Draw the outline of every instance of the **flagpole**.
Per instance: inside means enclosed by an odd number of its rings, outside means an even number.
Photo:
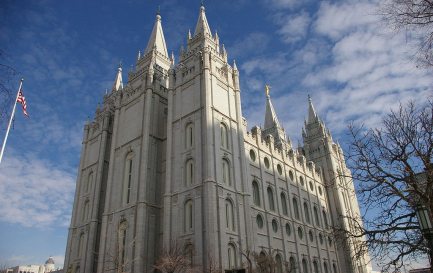
[[[0,165],[2,160],[5,147],[8,136],[12,123],[14,116],[16,108],[17,101],[22,85],[24,79],[21,79],[20,82],[16,97],[15,99],[13,108],[11,116],[9,122],[5,137],[3,141],[3,144],[1,149],[0,158]]]

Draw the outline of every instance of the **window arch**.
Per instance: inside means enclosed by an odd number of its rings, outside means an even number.
[[[270,210],[275,211],[275,205],[274,200],[273,191],[271,187],[268,187],[267,190],[268,198],[269,206]]]
[[[303,208],[304,206],[304,211],[305,221],[308,223],[310,223],[310,219],[309,210],[307,202],[304,202]]]
[[[222,122],[220,126],[221,136],[221,146],[224,148],[228,149],[229,147],[228,129],[227,126],[223,123]]]
[[[326,261],[323,262],[324,273],[329,273],[328,266],[328,265]]]
[[[330,228],[329,227],[328,221],[327,219],[327,215],[325,210],[322,210],[323,221],[324,221],[326,229]]]
[[[302,263],[303,273],[307,273],[309,272],[308,269],[308,265],[306,259],[304,259],[306,258],[302,259]]]
[[[235,231],[235,227],[234,210],[232,200],[226,199],[225,205],[226,213],[226,228],[232,231]]]
[[[86,221],[88,219],[89,213],[89,200],[86,200],[83,207],[82,216],[82,221]]]
[[[185,148],[192,148],[194,144],[194,126],[192,122],[191,122],[187,124],[185,128]]]
[[[228,246],[228,253],[227,251],[228,257],[228,265],[229,269],[237,268],[236,267],[236,257],[235,246],[231,243],[229,243]]]
[[[318,210],[316,206],[314,206],[313,209],[314,216],[316,225],[319,226],[321,226],[319,218]]]
[[[88,177],[86,185],[86,192],[88,192],[92,189],[93,185],[93,171],[91,171],[88,176]]]
[[[118,236],[119,256],[119,264],[121,267],[123,272],[124,265],[125,267],[126,255],[126,249],[127,229],[127,223],[126,221],[122,221],[119,225]]]
[[[230,168],[230,165],[228,160],[224,158],[222,160],[222,175],[223,183],[231,186]]]
[[[296,262],[295,258],[292,255],[289,259],[289,273],[297,273],[297,269]]]
[[[283,264],[282,259],[280,254],[278,254],[275,256],[276,268],[276,273],[283,273]]]
[[[193,203],[191,199],[190,199],[186,201],[184,207],[184,228],[185,232],[191,232],[193,229]]]
[[[284,193],[282,191],[280,195],[282,207],[282,211],[284,215],[288,216],[288,211],[286,197]]]
[[[319,273],[319,268],[318,263],[315,259],[313,262],[313,267],[314,273]]]
[[[134,155],[131,151],[126,157],[124,169],[124,176],[123,191],[122,198],[123,204],[128,204],[130,203],[131,195],[132,179],[133,169],[133,161]]]
[[[253,193],[253,202],[256,206],[260,206],[261,205],[260,196],[260,192],[258,182],[254,180],[252,183]]]
[[[337,267],[335,263],[333,263],[333,273],[338,273]]]
[[[294,196],[292,200],[293,205],[294,213],[296,219],[299,220],[300,218],[299,208],[297,200]]]
[[[193,159],[189,159],[186,161],[185,168],[185,182],[186,186],[190,186],[194,184],[194,163]]]
[[[290,169],[289,174],[289,179],[292,181],[290,182],[294,182],[294,176],[292,171]]]

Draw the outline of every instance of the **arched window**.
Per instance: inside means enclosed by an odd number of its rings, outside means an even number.
[[[326,211],[324,210],[322,210],[323,221],[324,221],[326,229],[330,228],[329,227],[327,217]]]
[[[287,216],[288,215],[288,211],[286,197],[284,193],[282,192],[281,191],[280,198],[281,198],[282,210],[283,214]]]
[[[236,230],[235,229],[234,213],[233,204],[231,200],[227,199],[226,200],[225,204],[226,208],[226,228],[232,231]]]
[[[310,223],[310,219],[309,210],[307,202],[304,202],[304,206],[303,204],[304,209],[305,221],[308,223]]]
[[[121,268],[122,272],[123,272],[125,266],[126,256],[126,252],[127,228],[127,223],[126,221],[122,221],[119,226],[118,233],[118,241],[119,251],[119,255],[118,260],[119,258],[119,264]]]
[[[288,273],[297,273],[297,269],[296,262],[295,258],[292,255],[289,259],[289,269]]]
[[[75,270],[75,273],[80,273],[81,271],[80,272],[80,267],[78,264]]]
[[[88,178],[86,186],[86,192],[88,192],[92,189],[93,183],[93,172],[90,172],[88,176]]]
[[[269,206],[270,210],[275,211],[274,197],[273,194],[272,188],[268,187],[267,190],[268,198]]]
[[[84,204],[82,215],[82,221],[86,221],[88,219],[89,213],[89,200],[86,200]]]
[[[123,204],[128,204],[130,203],[131,193],[132,182],[133,164],[133,159],[134,155],[132,152],[127,155],[124,168],[124,176],[123,191],[122,198]]]
[[[229,163],[227,159],[222,159],[222,169],[223,183],[231,186],[230,170]]]
[[[185,182],[186,186],[191,186],[193,183],[194,185],[194,162],[192,159],[188,159],[185,165]]]
[[[317,261],[315,261],[317,260],[313,261],[313,267],[314,273],[319,273],[319,270]]]
[[[324,273],[329,273],[328,266],[327,262],[325,262],[327,261],[323,262]]]
[[[294,213],[296,219],[299,220],[300,218],[300,216],[299,209],[297,200],[294,196],[292,200],[293,205]]]
[[[282,259],[280,254],[278,254],[275,256],[276,268],[276,273],[283,273],[283,266]]]
[[[81,257],[84,252],[84,233],[81,233],[79,239],[78,247],[77,252],[77,256],[80,257]]]
[[[184,207],[184,228],[185,232],[191,232],[193,229],[193,204],[192,200],[187,200]]]
[[[289,174],[289,178],[291,182],[294,182],[294,176],[292,171],[290,169]]]
[[[222,147],[227,149],[229,148],[229,144],[228,131],[227,126],[223,123],[222,122],[220,127],[221,133],[221,145]]]
[[[189,123],[186,125],[185,132],[185,148],[192,148],[194,143],[194,128],[193,123]]]
[[[308,269],[308,265],[306,260],[305,258],[303,259],[302,260],[303,273],[307,273],[309,272]]]
[[[314,216],[316,225],[319,226],[321,226],[320,223],[318,212],[318,210],[316,206],[314,206],[313,209]]]
[[[260,193],[259,186],[257,182],[258,181],[254,181],[252,182],[253,194],[253,202],[256,206],[260,206],[261,205],[260,198]]]
[[[338,273],[336,264],[334,262],[333,265],[333,273]]]
[[[228,243],[228,265],[229,269],[237,268],[236,267],[236,256],[235,249],[234,245],[230,243],[229,245]]]

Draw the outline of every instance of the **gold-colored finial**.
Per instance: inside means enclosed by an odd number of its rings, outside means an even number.
[[[266,96],[269,96],[270,90],[271,87],[267,84],[265,84],[265,90]]]

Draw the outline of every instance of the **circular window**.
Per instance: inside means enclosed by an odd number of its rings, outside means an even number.
[[[333,241],[332,243],[332,238],[330,237],[328,237],[329,246],[332,246]]]
[[[319,241],[322,246],[323,244],[323,236],[320,232],[319,234]]]
[[[261,215],[259,215],[261,214],[257,215],[256,219],[257,225],[259,228],[260,229],[264,228],[263,227],[263,220]]]
[[[272,221],[272,228],[274,232],[277,232],[278,230],[278,224],[276,220],[274,218]]]
[[[314,240],[313,232],[310,230],[309,232],[309,236],[310,242],[313,242]]]
[[[304,186],[304,180],[302,176],[300,176],[299,179],[301,186]]]
[[[289,171],[289,177],[292,182],[294,181],[294,176],[292,171]]]
[[[289,237],[291,234],[291,228],[289,223],[286,223],[285,227],[286,231],[286,233]]]
[[[322,189],[319,185],[318,187],[318,191],[321,196],[322,194]]]
[[[280,164],[277,165],[277,170],[279,175],[282,175],[283,171],[282,173],[282,168]]]
[[[255,162],[256,158],[256,157],[255,153],[253,149],[251,149],[250,152],[250,157],[251,161]]]
[[[310,190],[313,191],[314,190],[314,186],[312,182],[312,181],[309,182]]]
[[[298,227],[298,236],[302,241],[303,237],[303,232],[301,227]]]
[[[264,159],[264,163],[266,168],[269,169],[270,165],[269,160],[266,156]]]

